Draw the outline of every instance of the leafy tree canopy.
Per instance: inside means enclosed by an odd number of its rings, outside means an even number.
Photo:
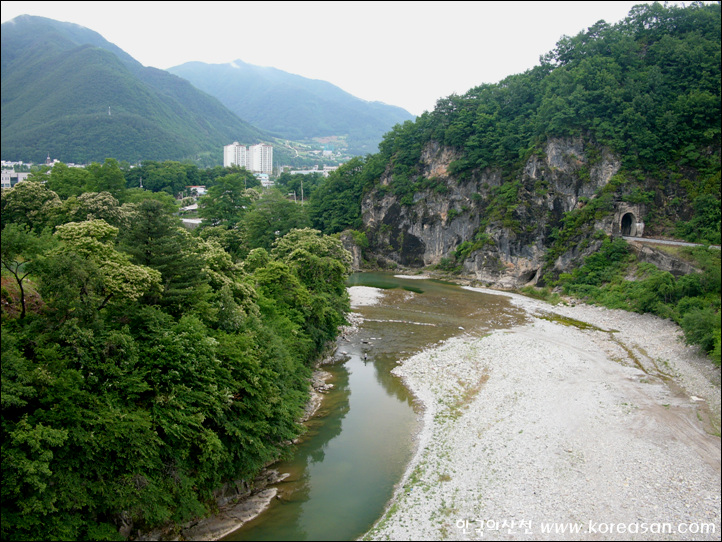
[[[241,230],[220,226],[204,228],[197,237],[182,229],[167,198],[126,191],[131,203],[121,204],[108,192],[67,193],[65,201],[38,181],[27,181],[3,193],[2,278],[11,278],[19,292],[33,292],[33,304],[18,296],[10,307],[3,287],[2,338],[2,539],[120,539],[119,528],[125,524],[143,530],[204,515],[214,506],[213,492],[228,481],[252,478],[302,431],[297,422],[307,401],[310,367],[336,333],[349,307],[344,287],[349,257],[338,243],[310,230],[291,230],[288,239],[274,235],[276,248],[252,250],[248,266],[227,252],[220,243]],[[304,208],[271,193],[267,202],[291,213]],[[219,189],[241,185],[243,174],[235,173],[218,183]],[[241,188],[240,194],[252,207],[259,193]]]

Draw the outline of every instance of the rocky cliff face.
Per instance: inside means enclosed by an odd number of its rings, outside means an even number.
[[[673,256],[656,247],[650,246],[646,246],[637,242],[630,242],[629,245],[631,250],[639,261],[651,263],[661,270],[669,272],[676,277],[693,273],[701,272],[701,270],[692,265]]]
[[[351,268],[353,272],[360,271],[363,267],[362,249],[357,245],[350,232],[347,231],[340,234],[340,240],[344,248],[350,252],[352,257]]]
[[[452,150],[432,143],[426,146],[421,157],[421,175],[416,179],[426,186],[413,194],[411,203],[393,194],[393,175],[387,170],[376,188],[364,197],[362,204],[363,220],[373,252],[404,266],[419,267],[443,263],[460,265],[464,274],[499,287],[517,287],[538,281],[552,230],[559,225],[564,213],[586,204],[619,170],[621,162],[608,151],[588,145],[580,139],[549,140],[543,152],[530,158],[521,172],[514,177],[495,169],[479,170],[461,180],[448,172],[450,164],[460,157]],[[591,246],[574,247],[556,263],[561,271]],[[612,233],[615,217],[611,215],[595,224],[595,228]]]

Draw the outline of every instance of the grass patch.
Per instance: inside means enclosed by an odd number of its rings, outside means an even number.
[[[550,287],[539,288],[532,286],[526,286],[514,292],[529,297],[545,301],[553,305],[557,305],[563,301],[558,293],[553,293]]]
[[[485,372],[474,385],[459,381],[459,385],[462,389],[460,395],[454,398],[448,405],[448,412],[436,415],[438,420],[447,419],[454,421],[460,417],[465,409],[470,405],[481,389],[484,383],[488,382],[489,375]]]
[[[662,244],[644,243],[646,245],[665,253],[675,258],[683,261],[695,267],[699,265],[697,260],[690,249],[691,247]]]
[[[567,317],[554,313],[546,313],[541,315],[536,315],[538,318],[570,327],[575,327],[582,330],[591,330],[605,332],[610,332],[586,322]]]

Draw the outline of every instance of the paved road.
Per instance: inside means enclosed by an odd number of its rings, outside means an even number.
[[[665,244],[679,246],[708,246],[700,244],[678,241],[673,241],[658,239],[649,238],[629,237],[625,236],[622,238],[628,241],[632,241],[637,242],[659,244]],[[720,249],[720,245],[710,245],[710,247],[718,250]]]

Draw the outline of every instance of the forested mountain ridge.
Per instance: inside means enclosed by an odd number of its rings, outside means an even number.
[[[439,100],[435,109],[397,127],[386,135],[377,154],[345,164],[315,192],[311,212],[315,226],[329,232],[356,229],[370,261],[384,265],[440,268],[496,287],[562,287],[621,308],[654,312],[681,322],[690,311],[706,321],[708,339],[719,330],[719,256],[713,253],[704,274],[681,278],[634,261],[627,246],[611,240],[620,235],[664,235],[720,244],[720,3],[683,6],[636,5],[624,20],[612,26],[601,20],[573,37],[565,37],[529,71]],[[693,303],[687,297],[708,296]],[[715,342],[706,341],[707,352]]]
[[[252,143],[272,140],[271,136],[243,121],[212,97],[200,91],[183,79],[161,70],[144,67],[119,48],[87,28],[40,17],[21,16],[2,24],[2,159],[43,162],[48,154],[64,162],[89,163],[111,157],[133,163],[143,159],[168,160],[191,159],[202,165],[221,164],[222,146],[236,140]]]
[[[487,239],[507,238],[509,249],[502,254],[489,242],[486,250],[516,258],[524,246],[537,249],[542,259],[574,249],[573,240],[584,233],[621,228],[613,218],[626,204],[635,206],[635,219],[645,224],[645,232],[666,233],[685,229],[684,222],[701,218],[694,209],[708,209],[707,199],[720,200],[720,4],[694,4],[684,9],[657,4],[636,6],[625,20],[613,26],[601,21],[574,37],[566,37],[530,71],[439,100],[434,111],[398,126],[385,137],[377,154],[349,164],[316,193],[315,209],[316,225],[332,232],[348,227],[365,230],[373,251],[404,265],[430,265],[452,255],[464,243],[457,264],[470,263]],[[718,236],[719,224],[712,220],[708,230],[697,230],[700,239]],[[519,278],[542,280],[549,267]],[[441,245],[427,236],[433,231],[448,236]]]
[[[415,118],[402,108],[378,102],[370,102],[357,98],[328,82],[310,79],[274,68],[251,65],[240,60],[224,64],[208,64],[200,62],[191,62],[170,68],[169,72],[185,78],[198,88],[217,98],[227,107],[243,119],[279,137],[300,140],[337,135],[347,135],[348,151],[353,154],[362,155],[376,152],[383,135],[395,125]]]

